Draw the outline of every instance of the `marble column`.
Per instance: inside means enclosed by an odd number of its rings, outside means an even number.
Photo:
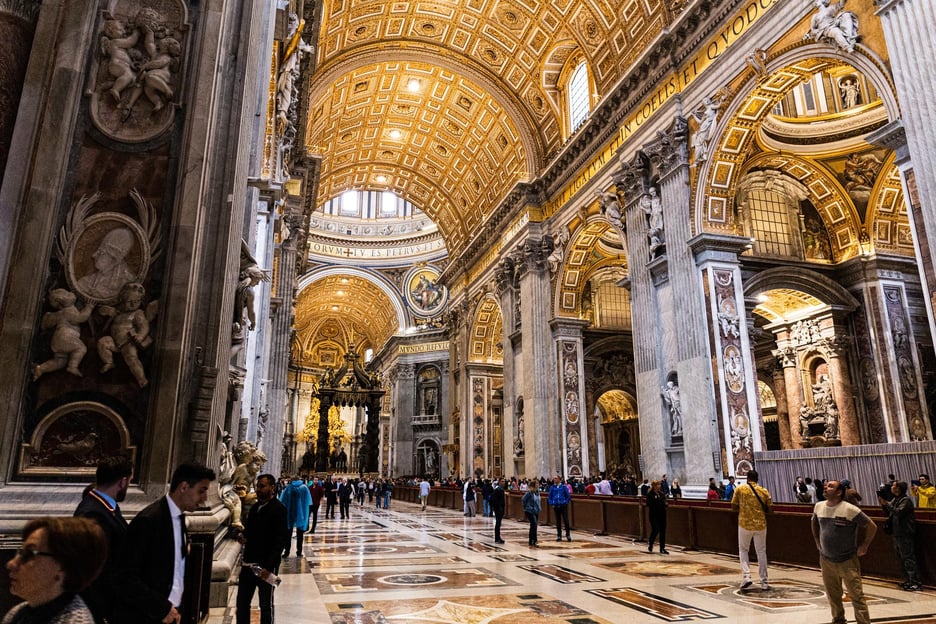
[[[861,444],[861,439],[853,397],[853,389],[847,364],[847,357],[850,341],[840,336],[820,340],[819,347],[826,357],[829,367],[833,395],[838,411],[838,424],[840,440],[843,446]]]
[[[789,409],[786,391],[786,384],[783,367],[777,366],[772,372],[774,384],[774,393],[776,404],[776,413],[781,445],[781,449],[788,449],[793,448],[791,436],[789,414]]]
[[[799,416],[803,403],[803,396],[798,372],[796,352],[794,348],[787,346],[773,351],[783,369],[784,385],[786,392],[786,399],[788,415],[788,427],[790,435],[790,449],[802,448],[801,426]]]
[[[398,474],[411,474],[413,463],[414,443],[413,416],[416,412],[416,374],[418,365],[406,362],[399,364],[397,368],[397,374],[396,391],[394,395],[394,403],[395,409],[393,421],[393,428],[391,465]]]
[[[286,419],[286,403],[280,398],[286,395],[288,376],[288,367],[291,356],[291,345],[293,314],[292,302],[297,278],[295,269],[297,256],[296,239],[300,230],[300,197],[289,197],[286,201],[284,222],[288,227],[289,237],[281,241],[274,253],[278,258],[276,265],[275,283],[271,299],[271,326],[267,338],[269,354],[269,384],[270,390],[266,399],[269,416],[265,429],[267,433],[260,442],[260,447],[268,456],[267,470],[274,475],[279,474],[283,445],[287,442],[283,436]]]
[[[564,473],[571,477],[591,476],[588,451],[590,443],[588,416],[584,411],[586,406],[584,380],[583,329],[588,326],[588,321],[577,319],[554,319],[551,324],[554,339],[558,373],[554,381],[562,421],[563,461],[566,469]]]
[[[520,350],[524,404],[526,445],[525,456],[526,475],[530,476],[565,473],[564,442],[558,420],[558,407],[554,381],[556,374],[555,355],[548,321],[552,316],[550,275],[546,255],[543,250],[540,228],[531,226],[525,241],[515,257],[519,280],[521,345]]]
[[[40,0],[15,1],[11,0],[0,0],[0,38],[4,43],[0,48],[0,180],[2,180],[10,148],[21,93],[31,50],[35,28],[40,6]]]
[[[936,48],[932,44],[933,34],[936,29],[936,14],[931,0],[876,0],[885,40],[898,101],[900,102],[901,123],[905,131],[911,164],[899,163],[910,208],[911,223],[915,224],[917,237],[924,232],[926,240],[936,241],[936,136],[933,132],[933,121],[936,117],[936,99],[933,95],[933,80],[931,68],[936,65]],[[936,296],[936,276],[933,271],[936,264],[936,245],[931,244],[921,247],[916,243],[925,256],[920,264],[924,282],[928,287],[927,304],[931,335],[936,335],[936,323],[934,319],[934,300]],[[872,141],[891,132],[893,128],[884,128],[868,138]]]

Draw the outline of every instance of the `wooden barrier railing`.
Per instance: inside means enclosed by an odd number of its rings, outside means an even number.
[[[685,548],[737,554],[737,519],[728,502],[682,499],[670,502],[667,514],[667,543]],[[574,529],[606,534],[632,537],[639,541],[645,541],[649,534],[649,526],[642,497],[579,496],[573,494],[569,511],[570,521]],[[811,533],[812,506],[807,504],[778,504],[768,519],[767,552],[772,562],[818,567],[818,556]],[[893,579],[901,579],[900,568],[893,551],[892,539],[880,529],[885,516],[878,507],[863,507],[864,511],[878,524],[879,530],[866,557],[861,558],[863,574]],[[936,586],[936,549],[926,546],[936,543],[936,511],[917,511],[917,559],[923,583]],[[456,488],[433,487],[428,501],[431,506],[457,510],[463,510],[462,492]],[[525,521],[520,493],[508,492],[505,518]],[[394,497],[399,500],[419,502],[418,488],[402,486],[394,489]],[[554,517],[544,492],[541,497],[543,511],[540,516],[541,525],[554,525]]]

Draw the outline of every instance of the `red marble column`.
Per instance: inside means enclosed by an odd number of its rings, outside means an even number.
[[[781,445],[781,449],[788,449],[793,448],[791,437],[788,402],[784,369],[780,368],[776,368],[773,372],[773,377],[775,392],[777,419]]]
[[[778,358],[783,368],[784,388],[785,386],[788,418],[787,424],[789,435],[789,448],[802,448],[802,438],[800,434],[801,430],[799,419],[800,410],[802,405],[802,393],[796,365],[796,352],[791,346],[776,350],[772,353]]]
[[[827,355],[834,399],[839,412],[838,426],[840,439],[843,446],[861,444],[856,411],[854,406],[852,386],[847,366],[844,360],[847,345],[836,339],[826,339],[822,341],[821,346]]]

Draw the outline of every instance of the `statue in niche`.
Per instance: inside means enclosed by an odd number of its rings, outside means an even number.
[[[256,327],[255,288],[261,281],[270,281],[269,276],[250,257],[246,262],[242,249],[242,267],[239,277],[235,298],[235,304],[234,319],[232,327],[232,355],[237,353],[244,345],[248,331],[254,331]]]
[[[855,13],[843,10],[847,0],[836,2],[829,0],[815,0],[817,11],[811,20],[810,30],[803,39],[812,39],[818,42],[826,42],[834,45],[849,53],[853,52],[858,40],[858,18]]]
[[[649,250],[652,258],[657,249],[664,245],[664,228],[662,202],[658,195],[656,188],[651,186],[648,191],[641,199],[640,204],[642,209],[648,216],[648,228]]]
[[[56,311],[44,313],[41,322],[41,330],[55,328],[50,346],[54,356],[48,360],[35,366],[33,372],[33,381],[37,380],[44,374],[65,368],[66,372],[79,377],[83,376],[78,368],[88,349],[80,337],[80,325],[88,320],[94,308],[94,304],[87,304],[80,310],[75,306],[76,300],[75,294],[65,289],[53,289],[48,294],[49,305]]]
[[[277,80],[277,108],[278,130],[280,134],[284,134],[290,122],[288,114],[293,103],[296,89],[295,82],[299,75],[301,55],[312,51],[312,47],[304,42],[301,37],[305,23],[294,13],[290,13],[288,20],[289,28],[289,39]]]
[[[834,400],[832,394],[831,382],[828,375],[824,374],[819,376],[816,382],[812,385],[813,401],[813,405],[815,412],[825,414],[830,406],[834,404]]]
[[[844,109],[853,108],[859,104],[860,96],[860,88],[856,79],[846,78],[839,83],[839,88],[841,96],[842,105]]]
[[[113,317],[109,323],[109,335],[100,338],[97,343],[97,351],[104,364],[99,372],[104,373],[114,368],[114,354],[119,352],[141,388],[145,387],[148,383],[144,368],[139,358],[138,350],[148,348],[152,343],[150,332],[150,323],[154,318],[158,301],[153,301],[148,305],[146,311],[141,310],[146,291],[140,283],[131,282],[124,285],[120,292],[117,307],[103,306],[99,308],[100,315]]]
[[[241,514],[241,500],[234,488],[234,474],[238,465],[238,461],[230,445],[232,438],[229,432],[222,430],[219,425],[219,431],[221,435],[221,442],[219,448],[219,467],[218,476],[219,496],[222,502],[231,514],[231,528],[242,529]]]
[[[678,383],[674,380],[669,380],[661,390],[661,394],[669,411],[670,417],[670,431],[672,437],[681,436],[683,427],[681,408],[680,391]]]
[[[610,222],[620,228],[624,229],[621,210],[620,201],[616,193],[612,192],[600,192],[598,194],[601,211]]]

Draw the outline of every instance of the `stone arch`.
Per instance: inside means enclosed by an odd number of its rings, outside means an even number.
[[[401,294],[396,287],[380,275],[370,271],[348,266],[336,266],[318,269],[308,272],[299,279],[296,291],[296,298],[300,295],[302,291],[324,277],[342,275],[350,275],[359,277],[366,280],[374,285],[387,296],[392,304],[400,333],[406,329],[409,317],[406,312]]]
[[[895,163],[896,155],[892,153],[884,163],[879,181],[875,185],[868,204],[868,210],[865,220],[866,225],[865,229],[871,246],[875,252],[884,252],[914,257],[916,253],[913,241],[915,236],[909,223],[908,208],[904,193],[899,171]]]
[[[880,96],[890,121],[897,119],[900,114],[890,73],[883,62],[866,47],[858,46],[853,54],[846,55],[824,44],[810,43],[799,43],[768,60],[764,77],[754,75],[745,82],[720,118],[713,136],[717,137],[714,153],[700,164],[695,195],[695,221],[697,231],[733,229],[738,225],[734,221],[734,197],[741,171],[759,125],[778,101],[805,78],[825,68],[843,65],[849,65],[862,72],[873,85]]]
[[[469,362],[503,363],[503,317],[499,303],[493,295],[487,294],[480,300],[473,315],[469,338]]]
[[[836,309],[852,311],[859,307],[859,301],[841,285],[829,278],[817,272],[807,269],[796,267],[783,266],[764,270],[745,282],[744,287],[745,298],[750,301],[756,298],[758,294],[777,289],[797,290],[812,296]]]
[[[607,219],[599,215],[593,215],[580,225],[572,235],[566,249],[565,262],[557,273],[554,289],[554,315],[558,317],[573,318],[583,317],[582,297],[584,286],[595,272],[608,267],[627,267],[626,254],[626,242],[618,229],[610,224]],[[620,245],[620,251],[617,255],[602,239],[608,236],[610,232]],[[601,257],[596,259],[595,254],[596,250]]]

